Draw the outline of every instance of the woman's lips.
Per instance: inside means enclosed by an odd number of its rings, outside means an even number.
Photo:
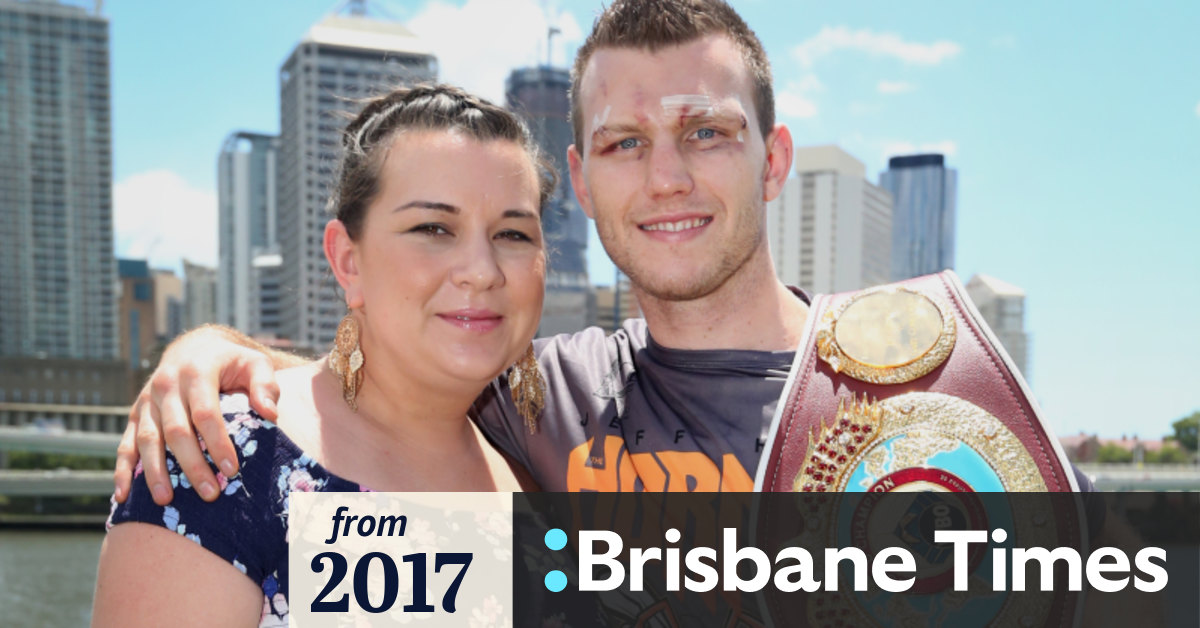
[[[466,331],[483,332],[491,331],[499,326],[504,317],[490,310],[468,309],[439,313],[438,317],[450,324]]]

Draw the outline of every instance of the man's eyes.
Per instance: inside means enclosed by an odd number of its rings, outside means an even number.
[[[717,129],[709,127],[702,127],[691,133],[692,138],[700,140],[710,140],[719,137],[720,133]],[[620,140],[612,145],[612,149],[627,150],[631,150],[640,147],[642,143],[637,138],[629,137]]]

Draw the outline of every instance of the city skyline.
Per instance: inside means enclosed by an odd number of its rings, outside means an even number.
[[[1133,423],[1155,437],[1198,405],[1195,382],[1184,357],[1200,351],[1200,335],[1189,331],[1200,301],[1193,269],[1200,266],[1190,242],[1198,230],[1194,190],[1186,189],[1200,152],[1200,91],[1187,81],[1186,59],[1199,56],[1185,25],[1200,9],[1180,2],[1154,15],[1121,6],[1098,11],[1088,5],[1033,7],[892,7],[756,2],[733,2],[763,39],[774,65],[780,120],[790,125],[798,146],[835,143],[879,173],[891,155],[943,151],[960,174],[956,262],[961,277],[987,272],[1027,290],[1027,328],[1038,338],[1031,360],[1038,375],[1035,391],[1055,432],[1123,432]],[[112,24],[117,255],[154,257],[166,249],[186,254],[191,243],[174,246],[170,232],[196,233],[213,224],[212,254],[197,261],[215,263],[215,155],[223,136],[236,129],[277,133],[279,66],[307,27],[332,8],[332,2],[259,3],[217,8],[132,2],[105,7]],[[441,76],[501,102],[507,72],[543,60],[547,22],[539,2],[513,2],[497,9],[475,0],[455,4],[385,5],[412,29],[437,41]],[[552,5],[563,36],[555,38],[554,64],[565,65],[589,25],[599,3],[565,2]],[[593,282],[602,283],[613,274],[594,238],[587,253]],[[1125,292],[1165,295],[1143,313],[1119,301]],[[1133,390],[1121,399],[1096,398],[1095,390]],[[172,198],[176,214],[163,217],[161,198]],[[161,25],[188,23],[187,32],[172,32]],[[215,39],[238,43],[225,48],[210,45]],[[199,219],[210,202],[208,224]]]

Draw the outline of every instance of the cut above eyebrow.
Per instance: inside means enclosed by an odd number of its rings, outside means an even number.
[[[700,110],[700,111],[684,113],[681,117],[687,125],[694,125],[698,122],[702,123],[725,124],[741,128],[744,127],[746,119],[744,115],[740,113],[722,113]]]
[[[602,135],[632,133],[641,131],[641,128],[635,124],[618,124],[614,125],[602,125],[596,128],[592,133],[592,139]]]

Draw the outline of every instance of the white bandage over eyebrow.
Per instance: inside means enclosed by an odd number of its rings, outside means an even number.
[[[597,129],[606,123],[612,108],[611,105],[607,105],[601,114],[594,115],[593,120],[592,133],[595,133]]]
[[[712,101],[708,95],[700,94],[685,94],[681,95],[664,96],[660,100],[660,105],[665,110],[692,107],[698,109],[704,109],[711,113],[712,111]]]

